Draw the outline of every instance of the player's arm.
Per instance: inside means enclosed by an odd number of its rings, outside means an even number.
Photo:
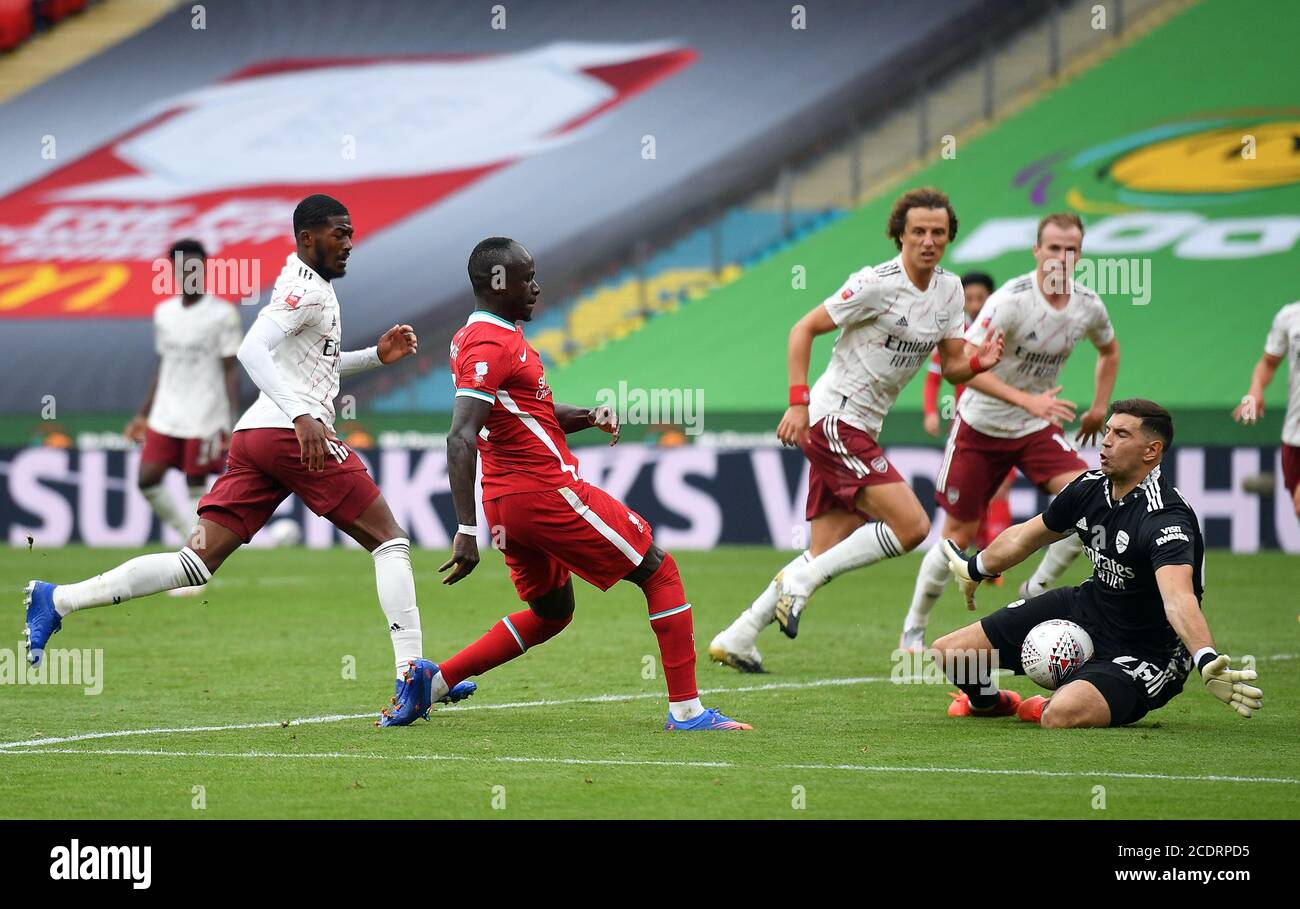
[[[1011,526],[996,537],[988,547],[970,558],[952,540],[945,540],[943,544],[949,563],[969,609],[975,609],[975,590],[983,580],[996,577],[1028,558],[1039,549],[1066,537],[1070,532],[1053,530],[1044,522],[1044,515],[1038,515],[1020,524]]]
[[[291,420],[300,445],[300,461],[312,471],[323,470],[331,434],[320,421],[313,418],[306,403],[286,386],[275,364],[272,354],[287,335],[278,322],[265,316],[259,316],[240,345],[237,357],[259,389],[269,397]]]
[[[1262,706],[1263,691],[1249,684],[1258,678],[1254,669],[1235,670],[1231,668],[1231,657],[1217,652],[1207,623],[1194,592],[1191,564],[1165,564],[1156,569],[1155,576],[1162,599],[1167,619],[1189,652],[1193,654],[1198,669],[1210,693],[1247,719]]]
[[[610,446],[617,444],[621,433],[621,426],[616,412],[609,405],[602,405],[592,408],[585,408],[555,402],[554,407],[557,421],[566,435],[592,427],[596,427],[611,435]]]
[[[1106,343],[1096,345],[1098,355],[1094,373],[1095,390],[1092,404],[1082,417],[1080,428],[1076,436],[1076,442],[1087,445],[1094,444],[1104,425],[1111,398],[1117,378],[1120,358],[1117,338],[1112,334]]]
[[[967,383],[969,387],[1024,409],[1032,415],[1058,425],[1062,425],[1074,421],[1076,414],[1076,403],[1058,398],[1062,385],[1038,394],[1032,394],[1016,388],[991,373],[981,373]],[[973,356],[979,351],[971,342],[965,342],[964,353]]]
[[[447,438],[447,464],[449,481],[459,529],[453,539],[451,558],[437,569],[442,572],[450,568],[451,572],[443,580],[443,584],[453,584],[470,574],[479,563],[474,488],[478,458],[477,441],[493,406],[493,400],[484,396],[459,393],[455,399],[451,428]]]
[[[151,410],[158,383],[161,365],[160,363],[155,369],[145,398],[138,412],[129,422],[122,434],[129,440],[135,442],[144,442],[146,435],[148,416]]]
[[[1271,383],[1284,357],[1274,355],[1266,351],[1254,366],[1249,390],[1231,414],[1234,421],[1249,425],[1253,424],[1264,414],[1264,391]]]
[[[230,410],[230,421],[229,426],[233,426],[233,423],[240,411],[238,366],[239,362],[237,356],[222,357],[222,365],[227,397]]]
[[[938,410],[938,401],[942,383],[942,378],[937,352],[933,356],[927,369],[923,391],[923,428],[927,434],[934,436],[938,434],[940,426],[940,418]]]
[[[418,351],[418,340],[412,325],[398,324],[386,331],[380,338],[376,346],[359,350],[341,352],[339,365],[340,376],[344,377],[393,363],[405,357],[415,355]]]
[[[789,405],[777,428],[777,437],[784,445],[799,446],[805,440],[809,430],[808,402],[810,394],[808,376],[813,342],[816,337],[835,331],[839,327],[824,303],[816,306],[795,323],[788,336],[787,355],[787,370],[789,386]]]
[[[1004,345],[1004,334],[1000,330],[989,332],[978,346],[972,344],[960,338],[946,338],[939,341],[938,346],[942,376],[952,384],[967,384],[978,388],[971,381],[982,376],[1000,361]]]

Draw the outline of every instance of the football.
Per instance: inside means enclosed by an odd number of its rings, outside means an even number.
[[[1083,663],[1092,657],[1094,650],[1093,642],[1088,632],[1076,623],[1059,619],[1040,623],[1031,630],[1022,644],[1021,661],[1025,674],[1043,688],[1054,690],[1067,681]]]

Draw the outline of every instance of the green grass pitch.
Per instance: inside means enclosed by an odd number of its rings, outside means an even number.
[[[1013,719],[958,720],[945,717],[948,685],[891,683],[891,655],[919,561],[916,554],[849,574],[818,592],[793,643],[771,627],[759,641],[771,673],[746,677],[707,661],[707,643],[787,560],[772,550],[733,548],[677,555],[693,605],[705,703],[755,725],[752,733],[665,734],[662,675],[641,592],[626,583],[604,595],[577,580],[578,616],[557,639],[478,679],[481,690],[465,707],[440,710],[411,728],[380,730],[364,717],[295,724],[292,719],[374,714],[391,694],[390,646],[375,595],[372,563],[364,551],[250,550],[235,554],[202,598],[155,597],[72,616],[52,646],[104,649],[103,691],[95,696],[73,686],[0,684],[0,818],[618,818],[1057,818],[1300,817],[1300,753],[1296,750],[1300,688],[1299,559],[1278,554],[1208,556],[1205,607],[1221,651],[1256,657],[1267,706],[1254,720],[1242,720],[1205,693],[1196,677],[1170,705],[1128,729],[1049,732]],[[451,589],[437,583],[441,552],[414,553],[427,656],[444,658],[518,606],[499,555],[488,551],[474,576]],[[101,571],[134,553],[74,548],[31,552],[20,546],[0,553],[0,582],[10,599],[6,660],[21,652],[21,588],[31,576],[67,582]],[[937,607],[931,627],[935,635],[971,620],[951,587]],[[1003,587],[983,591],[982,612],[1004,605],[1030,566],[1021,566]],[[1023,695],[1036,691],[1028,679],[1004,677]],[[87,734],[160,729],[180,730],[87,738]],[[14,742],[52,738],[73,740],[17,747]]]

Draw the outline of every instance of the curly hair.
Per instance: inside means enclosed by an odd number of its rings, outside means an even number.
[[[947,211],[949,222],[949,241],[955,240],[958,230],[958,219],[947,195],[939,189],[926,187],[910,190],[904,193],[895,201],[887,223],[886,235],[894,240],[897,249],[902,249],[902,236],[905,230],[908,211],[914,208],[943,209]]]

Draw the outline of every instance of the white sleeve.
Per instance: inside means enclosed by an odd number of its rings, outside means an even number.
[[[259,317],[254,323],[238,349],[237,357],[259,389],[270,397],[291,420],[301,415],[310,415],[310,408],[286,388],[272,357],[272,352],[286,337],[284,330],[272,319]]]
[[[340,376],[344,377],[381,366],[382,363],[377,352],[377,345],[362,350],[344,351],[340,356]]]
[[[887,308],[885,301],[886,286],[872,267],[866,267],[850,276],[835,294],[823,301],[823,306],[838,327],[856,324],[874,318]]]
[[[1266,339],[1264,348],[1266,353],[1275,357],[1284,357],[1288,354],[1289,344],[1289,328],[1288,324],[1290,313],[1287,306],[1276,315]]]

